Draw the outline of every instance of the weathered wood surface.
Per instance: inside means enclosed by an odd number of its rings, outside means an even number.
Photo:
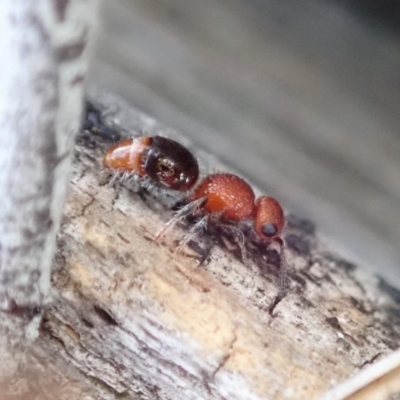
[[[59,356],[65,353],[65,349],[61,348],[56,341],[49,341],[47,337],[44,335],[35,342],[35,346],[25,354],[25,363],[20,365],[20,369],[18,375],[7,381],[2,382],[0,386],[1,400],[97,400],[102,399],[115,400],[116,396],[112,394],[107,386],[102,382],[93,377],[82,374],[69,359],[66,360]],[[136,400],[132,396],[131,399]]]
[[[228,251],[218,246],[212,248],[210,263],[197,267],[197,251],[188,248],[186,254],[177,256],[172,253],[183,230],[177,229],[159,245],[151,241],[172,213],[165,205],[175,199],[158,193],[138,195],[126,189],[100,185],[104,179],[101,163],[102,152],[110,142],[98,135],[86,133],[79,138],[68,200],[59,236],[53,276],[53,304],[46,314],[42,338],[47,347],[86,375],[91,376],[107,390],[97,398],[180,399],[314,399],[370,362],[400,346],[400,293],[386,283],[336,255],[317,239],[312,224],[290,216],[285,236],[288,244],[289,292],[270,315],[269,310],[277,291],[276,268],[254,253],[254,272],[248,269]],[[145,130],[151,134],[175,134],[153,120],[115,100],[95,94],[94,99],[103,110],[106,123],[119,123],[126,135]],[[222,166],[201,156],[200,163]]]
[[[400,280],[400,191],[399,88],[400,52],[399,39],[368,25],[334,1],[280,0],[201,0],[116,0],[104,2],[104,25],[91,78],[94,83],[127,99],[131,104],[184,133],[198,146],[210,151],[253,180],[265,191],[281,199],[284,205],[299,214],[314,219],[322,233],[354,259],[361,259],[364,266],[387,275],[396,285]],[[384,11],[386,3],[378,6]]]
[[[33,2],[6,0],[0,2],[0,53],[4,55],[0,65],[0,235],[0,382],[14,373],[24,355],[26,348],[38,336],[43,304],[47,304],[50,288],[50,271],[60,219],[68,185],[75,136],[79,129],[83,103],[84,81],[87,70],[94,29],[97,25],[98,1],[65,0],[61,2],[42,0]]]
[[[389,399],[394,400],[399,398],[400,390],[400,349],[397,350],[385,357],[375,361],[364,368],[357,374],[323,395],[319,400],[385,400]]]

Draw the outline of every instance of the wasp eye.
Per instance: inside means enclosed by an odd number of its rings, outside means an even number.
[[[275,224],[271,223],[264,223],[262,227],[262,234],[268,237],[272,237],[277,234],[278,230],[277,226]]]

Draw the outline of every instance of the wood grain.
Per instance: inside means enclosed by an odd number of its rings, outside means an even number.
[[[189,248],[180,256],[173,253],[177,240],[186,228],[177,229],[158,245],[151,241],[172,214],[167,205],[176,200],[167,193],[136,194],[124,187],[118,189],[102,184],[101,156],[109,141],[98,135],[86,132],[80,136],[68,200],[59,237],[53,277],[54,301],[47,313],[42,337],[59,350],[59,355],[87,375],[94,377],[116,395],[142,399],[315,399],[325,391],[354,373],[379,355],[388,353],[400,344],[400,294],[394,288],[332,252],[317,239],[313,224],[289,215],[285,238],[288,244],[289,294],[269,313],[277,291],[277,272],[273,259],[265,260],[265,253],[250,250],[254,270],[246,268],[225,246],[213,245],[209,263],[198,268],[198,250]],[[163,133],[179,138],[176,133],[114,98],[96,93],[93,98],[102,109],[104,121],[128,134],[144,131],[154,134]],[[213,165],[213,160],[202,157],[200,163]],[[203,244],[209,236],[203,235],[198,244]]]
[[[0,354],[0,382],[16,372],[27,348],[37,336],[42,314],[42,307],[47,304],[50,288],[50,276],[56,238],[67,188],[75,136],[80,127],[84,90],[84,79],[87,71],[94,28],[97,24],[98,0],[92,0],[84,2],[74,0],[29,2],[4,0],[0,4],[0,53],[7,54],[0,66],[0,191],[2,195],[0,201]]]

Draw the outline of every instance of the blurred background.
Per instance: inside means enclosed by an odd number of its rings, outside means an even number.
[[[129,103],[189,137],[198,147],[209,151],[252,181],[264,191],[280,199],[285,208],[316,223],[321,236],[346,257],[388,278],[390,283],[400,288],[400,6],[396,0],[152,0],[116,0],[103,2],[103,27],[91,76],[92,83],[121,96]]]

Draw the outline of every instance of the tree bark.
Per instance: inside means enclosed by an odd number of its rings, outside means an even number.
[[[182,137],[112,97],[95,93],[92,98],[100,114],[93,108],[87,117],[86,127],[91,129],[79,135],[67,205],[64,212],[53,273],[53,302],[46,313],[41,340],[84,374],[96,378],[96,383],[108,388],[103,398],[166,399],[180,400],[215,399],[316,399],[326,391],[372,362],[397,348],[400,342],[400,293],[383,280],[344,260],[317,238],[313,224],[288,214],[285,235],[289,273],[289,290],[285,298],[276,304],[278,256],[272,249],[263,249],[249,242],[249,254],[253,268],[248,270],[241,262],[239,253],[228,236],[223,236],[215,230],[204,234],[180,255],[173,254],[177,242],[187,227],[177,228],[159,244],[152,242],[155,235],[172,215],[171,206],[178,198],[171,193],[160,191],[134,193],[129,187],[113,187],[103,184],[102,155],[108,145],[122,135],[155,134],[171,135],[190,147]],[[204,171],[227,169],[211,157],[197,152]],[[210,242],[214,243],[208,262],[199,267],[198,262]]]
[[[400,394],[400,348],[398,350],[383,358],[375,362],[347,381],[325,394],[320,400],[365,400],[369,399],[378,400],[387,400],[385,399],[396,400],[399,396],[389,397],[395,393]]]
[[[80,0],[5,0],[0,2],[0,49],[2,56],[0,67],[0,191],[1,195],[0,206],[0,303],[1,315],[0,324],[2,357],[0,364],[2,376],[13,371],[11,363],[17,359],[16,347],[23,347],[37,336],[42,313],[42,306],[47,303],[50,286],[50,269],[69,176],[74,138],[79,128],[82,110],[83,83],[88,65],[89,46],[97,20],[97,0],[84,1]],[[10,359],[6,357],[6,349],[11,349]]]

